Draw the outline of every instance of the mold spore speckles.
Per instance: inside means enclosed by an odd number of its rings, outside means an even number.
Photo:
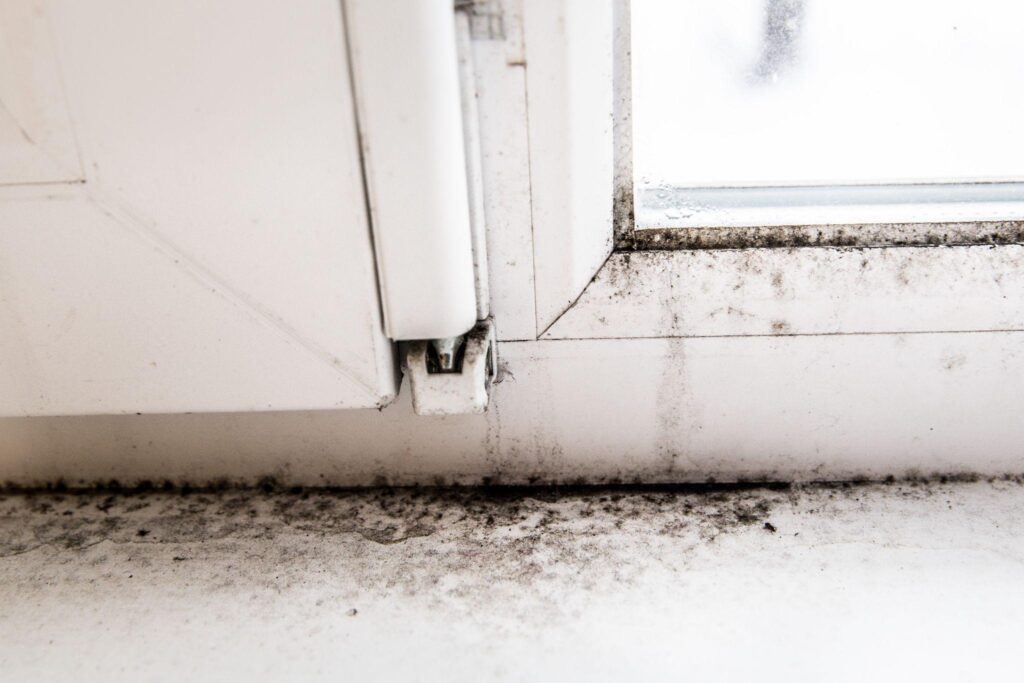
[[[883,484],[788,487],[622,487],[559,489],[296,491],[267,490],[142,494],[14,494],[0,498],[0,644],[1,668],[10,680],[95,678],[137,680],[186,669],[201,678],[230,679],[241,670],[269,680],[325,679],[343,670],[358,679],[492,680],[513,672],[533,681],[593,663],[582,678],[616,677],[645,657],[665,664],[654,677],[669,678],[693,664],[693,653],[722,642],[720,651],[707,658],[709,679],[721,673],[721,661],[741,652],[775,652],[780,671],[807,650],[802,634],[831,627],[831,614],[851,613],[870,623],[887,623],[907,613],[943,617],[934,633],[956,632],[966,604],[980,606],[980,614],[1010,614],[972,641],[981,644],[1012,638],[1020,601],[1006,604],[1020,578],[1024,504],[1020,478],[983,482],[962,476]],[[950,586],[950,567],[985,579],[957,583],[958,600],[933,600]],[[922,650],[905,658],[916,671],[931,653]],[[823,671],[844,653],[828,651]],[[608,665],[605,652],[621,658],[622,667]],[[778,629],[781,613],[797,630]],[[905,595],[917,596],[908,613]]]
[[[848,520],[867,507],[881,505],[897,519],[914,517],[899,506],[925,504],[945,514],[954,487],[966,484],[949,479],[924,482],[796,487],[777,486],[577,487],[553,488],[306,490],[225,490],[216,492],[74,493],[23,493],[0,496],[0,599],[30,600],[58,586],[70,591],[87,584],[90,596],[106,590],[112,596],[143,587],[154,594],[182,591],[270,602],[289,591],[316,596],[316,605],[335,610],[340,619],[353,612],[372,618],[374,605],[397,596],[479,619],[508,619],[491,608],[499,601],[516,611],[517,623],[540,624],[574,610],[562,597],[587,601],[587,593],[605,595],[638,582],[645,573],[670,568],[675,574],[707,559],[706,549],[719,546],[725,537],[743,536],[745,547],[764,548],[793,539],[810,544],[829,525],[853,524],[855,538],[863,541],[863,528]],[[966,485],[1019,487],[1020,480]]]
[[[645,569],[635,559],[657,547],[671,545],[683,562],[689,551],[724,535],[760,527],[774,507],[787,501],[786,490],[611,486],[598,488],[387,489],[328,491],[231,490],[182,493],[155,491],[138,494],[23,493],[0,496],[0,583],[14,567],[31,565],[31,570],[21,572],[21,592],[46,591],[58,583],[74,582],[80,565],[97,566],[112,593],[126,589],[126,585],[203,584],[206,594],[317,589],[341,616],[356,603],[362,616],[365,599],[396,594],[460,609],[487,609],[497,595],[524,600],[547,619],[553,612],[547,594],[564,590],[563,583],[585,575],[590,586],[620,586]]]
[[[495,533],[527,540],[563,531],[592,536],[623,525],[650,525],[661,532],[691,528],[704,538],[758,522],[779,498],[778,488],[711,488],[696,486],[578,487],[415,488],[397,489],[268,491],[261,489],[188,493],[157,491],[142,493],[25,493],[0,496],[0,557],[48,547],[60,551],[77,551],[102,543],[182,546],[228,539],[270,540],[298,532],[322,537],[347,536],[386,546],[444,532]],[[175,552],[171,559],[176,561],[189,553]]]
[[[622,250],[784,248],[801,247],[867,247],[912,246],[997,245],[1024,243],[1024,221],[988,221],[982,222],[903,224],[828,225],[694,228],[651,228],[623,230],[617,235],[616,248]]]

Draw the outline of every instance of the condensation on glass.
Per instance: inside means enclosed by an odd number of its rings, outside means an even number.
[[[638,228],[915,220],[1006,220],[1023,218],[1024,183],[1024,3],[992,0],[632,0],[633,144]]]

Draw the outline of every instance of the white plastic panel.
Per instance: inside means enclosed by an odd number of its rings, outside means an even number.
[[[801,248],[762,248],[616,252],[575,303],[544,336],[549,339],[782,335],[878,334],[941,332],[1017,331],[1024,329],[1024,248],[1019,245],[996,246],[912,247],[871,249]]]
[[[365,165],[387,335],[400,340],[452,337],[466,332],[475,324],[477,315],[472,244],[454,14],[452,0],[348,0],[346,4]]]
[[[414,415],[409,391],[382,411],[77,418],[0,421],[0,479],[38,485],[64,475],[69,485],[116,478],[125,483],[166,479],[197,483],[224,478],[253,481],[272,473],[283,483],[352,485],[461,483],[664,482],[749,479],[818,480],[963,472],[998,475],[1024,470],[1024,420],[1019,419],[1019,397],[1024,385],[1024,332],[541,341],[499,343],[504,380],[494,386],[491,406],[486,414],[432,418]]]
[[[21,0],[4,0],[0,5],[0,184],[65,182],[82,179],[82,174],[61,84],[60,75],[46,14],[39,10],[40,3]]]
[[[381,324],[340,6],[331,0],[258,1],[54,0],[44,3],[10,0],[46,12],[87,179],[82,185],[7,187],[0,196],[0,415],[264,410],[371,407],[388,402],[397,390],[393,351]],[[35,58],[37,43],[23,43],[21,59],[0,64],[4,74]]]
[[[609,0],[524,0],[523,12],[527,83],[537,328],[542,334],[578,296],[611,252],[614,165],[613,118],[613,3]]]
[[[480,118],[482,170],[484,181],[484,204],[487,232],[490,303],[499,340],[536,339],[536,320],[534,286],[533,230],[531,215],[529,140],[527,121],[526,71],[522,37],[521,0],[508,0],[500,4],[500,14],[478,16],[473,41],[473,54],[478,111]]]

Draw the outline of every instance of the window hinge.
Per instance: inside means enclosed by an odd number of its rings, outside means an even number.
[[[438,340],[421,340],[409,342],[406,346],[404,368],[410,380],[414,410],[419,415],[446,415],[483,413],[488,405],[490,388],[497,369],[496,338],[492,319],[488,318],[460,337]]]

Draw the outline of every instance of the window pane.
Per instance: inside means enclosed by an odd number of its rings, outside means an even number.
[[[632,0],[634,159],[638,191],[661,188],[912,183],[952,183],[1024,180],[1024,4],[1015,0]]]

